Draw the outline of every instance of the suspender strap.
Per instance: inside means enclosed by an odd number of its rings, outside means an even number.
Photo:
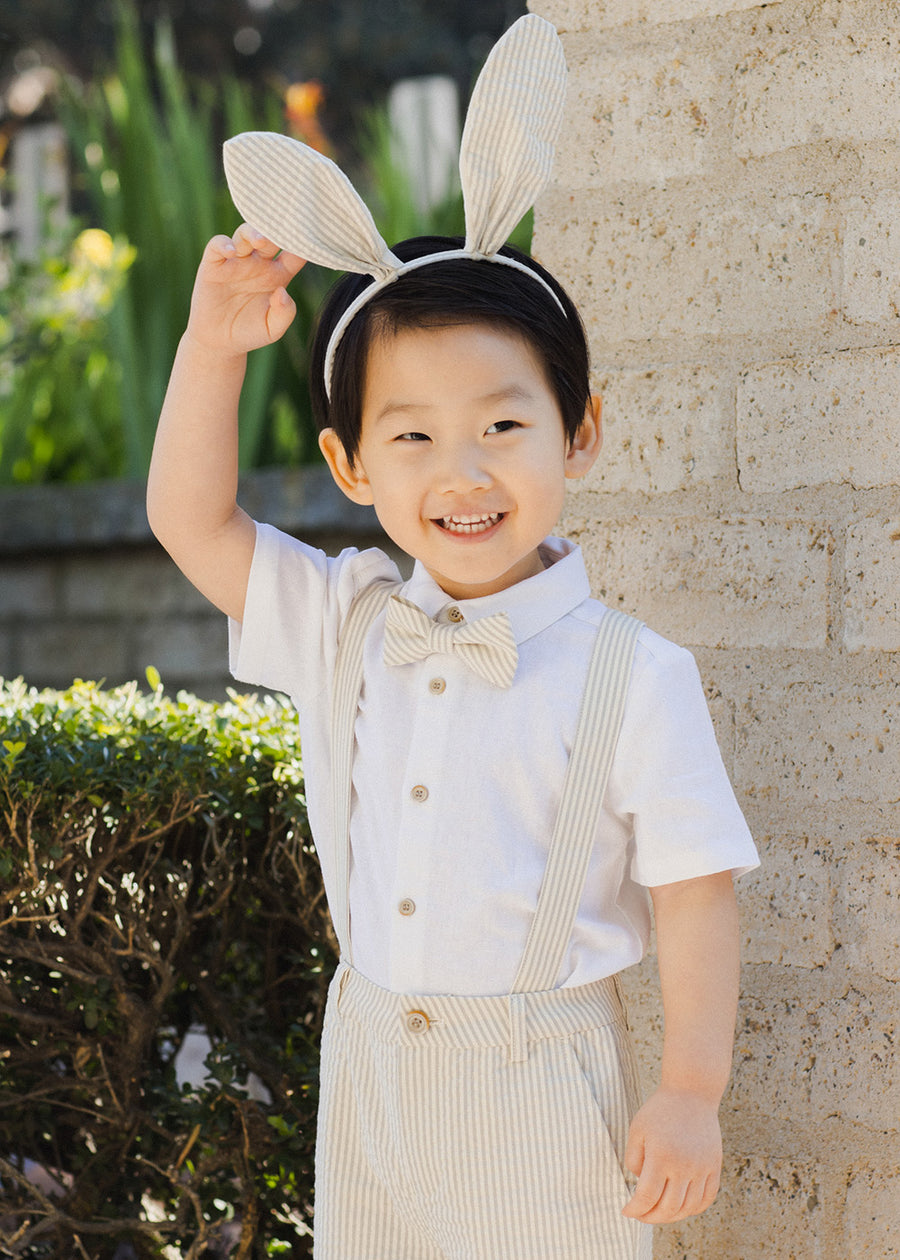
[[[598,818],[620,730],[640,622],[615,610],[607,610],[599,625],[574,742],[533,923],[512,993],[553,989],[560,971],[582,896]]]
[[[363,676],[363,652],[367,631],[400,583],[383,579],[366,588],[353,601],[339,639],[332,706],[332,765],[333,831],[336,865],[331,911],[341,956],[348,964],[352,962],[349,891],[350,863],[350,814],[352,790],[352,769],[355,735],[355,724]]]

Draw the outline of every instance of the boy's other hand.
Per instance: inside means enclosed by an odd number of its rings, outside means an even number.
[[[196,277],[186,335],[195,343],[217,354],[241,355],[276,341],[285,333],[296,313],[296,306],[285,287],[303,266],[305,260],[283,251],[248,225],[243,223],[231,237],[222,235],[213,238],[206,247]]]
[[[634,1117],[625,1156],[625,1166],[639,1178],[632,1198],[623,1210],[623,1215],[651,1224],[671,1223],[701,1213],[712,1204],[718,1191],[722,1164],[722,1147],[717,1107],[702,1095],[662,1088],[654,1093]]]

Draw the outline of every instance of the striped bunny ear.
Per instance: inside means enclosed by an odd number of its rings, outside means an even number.
[[[280,247],[303,258],[334,269],[373,276],[373,283],[363,289],[338,318],[326,349],[324,371],[329,396],[334,358],[343,333],[361,308],[385,286],[410,271],[433,263],[465,258],[500,264],[523,272],[542,287],[562,311],[564,306],[550,284],[523,261],[497,252],[549,181],[564,107],[567,72],[562,46],[553,25],[530,13],[515,22],[492,50],[473,91],[461,144],[460,167],[466,218],[466,246],[401,261],[381,238],[370,213],[348,179],[328,158],[298,141],[278,133],[246,132],[226,142],[224,152],[226,176],[233,201],[245,220]]]
[[[371,275],[383,279],[393,275],[401,265],[379,233],[370,212],[346,175],[329,158],[287,135],[268,132],[245,132],[225,142],[223,154],[226,177],[233,202],[245,220],[281,248],[302,258],[333,269]]]
[[[563,48],[553,25],[531,13],[515,22],[492,50],[473,90],[462,138],[459,165],[465,205],[466,251],[488,257],[496,253],[550,181],[556,141],[561,127],[565,103],[567,71]]]

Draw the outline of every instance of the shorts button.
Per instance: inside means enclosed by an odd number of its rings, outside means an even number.
[[[398,905],[399,914],[406,916],[410,916],[414,914],[416,909],[415,902],[409,898],[403,898]]]
[[[427,800],[429,795],[428,789],[423,785],[415,785],[411,791],[411,795],[412,799],[418,802],[423,802]]]
[[[439,677],[434,677],[429,684],[429,689],[432,694],[437,695],[442,694],[446,688],[446,683],[444,679]]]
[[[415,1033],[421,1033],[426,1032],[430,1025],[430,1021],[428,1017],[424,1012],[417,1010],[409,1011],[406,1017],[406,1025],[409,1031]]]

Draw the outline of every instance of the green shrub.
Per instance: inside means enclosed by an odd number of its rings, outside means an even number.
[[[149,695],[132,685],[109,691],[81,681],[64,693],[29,689],[20,681],[0,684],[0,1175],[3,1187],[0,1251],[11,1256],[107,1260],[126,1239],[139,1257],[214,1256],[230,1228],[234,1256],[309,1255],[318,1040],[325,993],[334,958],[320,877],[308,833],[296,717],[283,701],[231,695],[227,704],[209,704],[186,694],[167,699],[154,674]],[[191,1025],[203,1025],[213,1044],[207,1084],[178,1090],[174,1054]],[[256,1102],[244,1088],[250,1071],[263,1083],[272,1101]],[[56,1185],[39,1190],[23,1175],[30,1160]]]

